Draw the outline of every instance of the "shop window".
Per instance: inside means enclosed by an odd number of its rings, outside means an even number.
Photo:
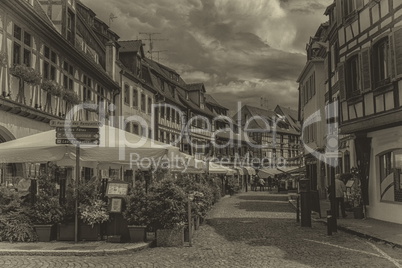
[[[379,163],[380,185],[380,193],[381,201],[402,202],[402,184],[401,180],[402,172],[402,148],[397,150],[391,151],[383,154],[379,156]]]
[[[374,79],[375,87],[380,87],[390,82],[390,62],[389,41],[388,37],[381,40],[373,46],[373,65]]]

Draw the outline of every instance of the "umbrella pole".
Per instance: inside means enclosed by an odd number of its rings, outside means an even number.
[[[78,241],[78,189],[79,185],[80,169],[80,160],[79,162],[80,154],[80,146],[78,143],[76,146],[76,172],[75,191],[75,233],[75,243],[79,242]]]

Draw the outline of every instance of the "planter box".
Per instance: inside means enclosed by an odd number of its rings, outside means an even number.
[[[84,223],[80,223],[79,228],[79,240],[90,241],[95,241],[100,240],[101,236],[100,235],[100,228],[99,224],[95,224],[93,227],[89,225]]]
[[[157,247],[180,247],[184,245],[184,227],[178,227],[180,228],[170,229],[158,229],[156,233],[156,243]]]
[[[39,243],[40,242],[48,242],[52,240],[52,230],[53,225],[34,225],[34,228],[37,234]]]
[[[355,207],[353,208],[354,218],[357,219],[362,219],[364,218],[363,207]]]
[[[75,226],[74,223],[66,223],[64,224],[58,224],[57,227],[57,240],[60,241],[74,241],[75,239],[74,235],[75,230]]]
[[[154,241],[156,236],[155,232],[146,232],[146,241],[149,242]]]
[[[107,242],[112,243],[121,243],[121,235],[109,235],[111,236],[107,236]]]
[[[128,228],[130,235],[130,239],[132,243],[144,242],[145,236],[145,232],[146,226],[141,226],[129,225]]]

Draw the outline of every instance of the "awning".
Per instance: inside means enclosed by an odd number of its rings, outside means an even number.
[[[238,173],[238,175],[242,175],[240,176],[244,175],[244,172],[242,168],[240,167],[234,167],[234,169],[236,169]]]
[[[227,175],[231,176],[237,174],[237,170],[230,168],[228,168],[228,170],[226,174]]]
[[[246,175],[255,175],[256,173],[254,168],[250,167],[243,167],[243,170]]]
[[[279,171],[290,174],[300,173],[304,173],[306,169],[306,167],[305,166],[301,167],[297,167],[293,166],[294,167],[284,167],[278,168]]]
[[[271,176],[272,177],[278,174],[284,173],[283,172],[275,168],[263,168],[258,171],[258,176],[261,178],[267,178]]]

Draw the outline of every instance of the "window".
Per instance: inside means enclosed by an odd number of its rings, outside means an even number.
[[[130,95],[130,88],[128,84],[124,84],[124,103],[128,105],[129,105]]]
[[[63,75],[63,85],[66,89],[73,90],[73,83],[74,73],[74,69],[71,65],[66,62],[64,62],[63,65],[64,74]],[[85,80],[85,75],[84,78]]]
[[[165,118],[165,106],[160,106],[161,116],[161,118]]]
[[[138,90],[134,88],[133,91],[133,107],[138,108]]]
[[[388,37],[381,40],[373,46],[373,65],[374,79],[375,87],[378,87],[390,82],[389,77],[390,79],[390,75],[389,68],[390,70],[389,46],[389,42]]]
[[[84,76],[84,82],[83,95],[83,99],[84,101],[88,101],[91,100],[91,94],[92,82],[91,78],[90,78],[85,75]]]
[[[14,39],[13,46],[13,64],[21,64],[21,63],[27,66],[32,67],[31,65],[32,43],[32,39],[31,35],[27,32],[23,31],[24,30],[20,27],[14,24],[13,35]]]
[[[349,97],[353,96],[357,93],[359,92],[359,70],[358,57],[356,54],[347,60],[346,65],[346,93],[347,97]]]
[[[344,16],[346,17],[355,13],[355,11],[356,11],[362,8],[364,4],[363,0],[345,0],[342,2],[343,6]]]
[[[145,94],[141,94],[141,111],[144,112],[146,111],[146,98]]]
[[[167,107],[166,110],[166,119],[169,120],[170,120],[170,109],[171,111],[170,107]]]
[[[57,59],[57,55],[53,50],[52,52],[48,46],[44,46],[44,52],[43,71],[43,78],[50,80],[56,80],[56,75]]]
[[[138,135],[139,133],[139,125],[134,123],[133,126],[133,133]]]
[[[151,114],[152,112],[152,98],[150,97],[148,97],[148,104],[147,109],[148,107],[148,113]]]
[[[402,176],[402,149],[398,149],[393,151],[387,152],[379,156],[379,162],[380,184],[380,195],[382,201],[402,202],[402,182],[400,177]]]
[[[66,37],[69,42],[74,43],[74,38],[75,32],[74,27],[75,29],[75,17],[74,13],[69,10],[68,9],[67,16],[67,37]]]

